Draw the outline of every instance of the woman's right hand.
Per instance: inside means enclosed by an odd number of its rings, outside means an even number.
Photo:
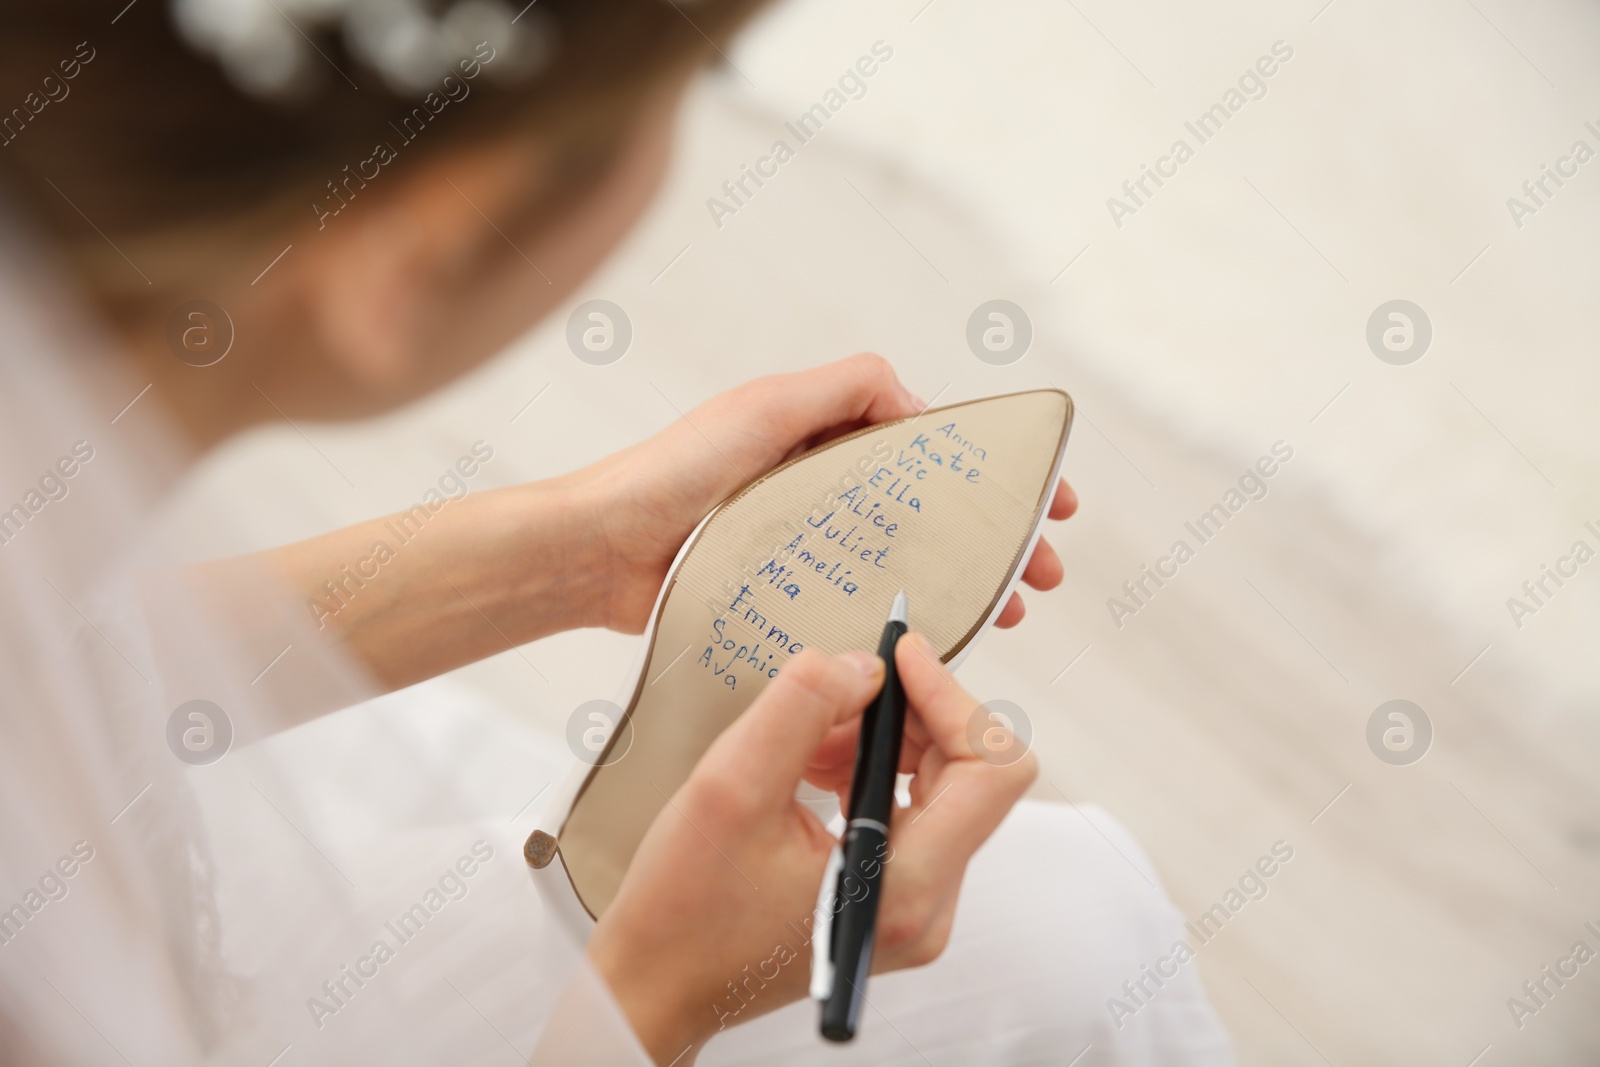
[[[810,973],[812,915],[825,862],[836,840],[794,795],[800,780],[845,792],[862,710],[883,684],[882,662],[866,652],[831,657],[810,650],[790,661],[747,711],[717,739],[647,832],[617,895],[588,942],[590,957],[656,1063],[687,1065],[714,1033],[804,997]],[[897,810],[891,821],[891,855],[884,868],[874,972],[922,965],[938,956],[948,939],[964,867],[1038,773],[1031,753],[1004,767],[985,762],[969,748],[966,729],[979,703],[954,680],[919,634],[900,640],[895,657],[908,700],[907,746],[901,768],[914,767],[911,807]]]

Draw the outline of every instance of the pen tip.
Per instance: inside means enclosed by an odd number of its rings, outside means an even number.
[[[902,588],[895,596],[889,616],[889,621],[897,621],[905,624],[909,624],[908,609],[908,604],[905,592]]]

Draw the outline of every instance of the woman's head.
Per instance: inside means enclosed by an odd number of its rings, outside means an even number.
[[[178,415],[199,438],[212,439],[247,421],[263,395],[289,413],[331,419],[378,411],[427,391],[480,361],[566,297],[628,227],[650,197],[663,166],[675,102],[689,74],[716,51],[760,0],[542,0],[515,8],[490,0],[161,0],[95,7],[6,2],[0,45],[0,164],[10,199],[45,237],[141,359]],[[178,306],[197,299],[222,306],[233,324],[234,344],[227,358],[213,367],[193,368],[166,351],[167,319]]]

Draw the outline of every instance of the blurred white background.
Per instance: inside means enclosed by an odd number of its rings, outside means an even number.
[[[1140,836],[1181,910],[1198,916],[1276,839],[1293,843],[1297,859],[1199,957],[1199,968],[1247,1063],[1600,1063],[1600,971],[1589,966],[1519,1030],[1505,1001],[1600,922],[1600,561],[1588,563],[1518,628],[1506,602],[1581,539],[1600,551],[1600,442],[1591,422],[1600,389],[1600,158],[1587,161],[1518,226],[1506,202],[1581,141],[1600,152],[1600,8],[1574,1],[1442,0],[1395,7],[1345,0],[1230,5],[795,1],[776,6],[690,94],[669,184],[643,226],[573,300],[615,300],[634,323],[631,350],[607,368],[575,359],[558,314],[488,368],[423,404],[368,425],[259,431],[209,460],[174,502],[169,519],[195,527],[223,508],[239,521],[211,537],[215,554],[265,547],[411,504],[476,439],[496,448],[474,488],[542,477],[587,463],[668,423],[701,399],[747,378],[870,349],[889,355],[915,392],[942,402],[1054,383],[1074,393],[1080,411],[1065,465],[1084,507],[1054,538],[1068,561],[1064,589],[1032,598],[1023,628],[989,637],[963,671],[970,688],[1026,708],[1045,767],[1039,797],[1102,804]],[[576,704],[622,687],[636,639],[582,631],[496,657],[415,692],[417,715],[465,696],[496,714],[459,716],[482,747],[518,731],[557,738]],[[1106,604],[1279,439],[1295,449],[1263,501],[1248,506],[1138,614],[1117,627]],[[1004,368],[977,360],[964,336],[972,309],[994,297],[1019,303],[1037,331],[1027,355]],[[1367,748],[1367,717],[1391,697],[1425,708],[1436,736],[1421,762],[1391,767]],[[1415,302],[1431,320],[1432,344],[1409,366],[1380,362],[1366,342],[1368,316],[1393,298]],[[786,128],[880,40],[894,54],[803,146]],[[1293,53],[1205,145],[1186,129],[1279,41]],[[717,220],[706,203],[781,138],[798,150],[736,213]],[[1196,154],[1118,226],[1106,203],[1182,137]],[[533,791],[519,780],[484,787],[485,807],[503,818]],[[318,733],[318,746],[366,744],[354,712]],[[450,772],[487,775],[464,744],[451,749]],[[329,791],[325,803],[375,803]]]

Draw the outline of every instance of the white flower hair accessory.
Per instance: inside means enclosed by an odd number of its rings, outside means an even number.
[[[390,90],[402,96],[419,96],[436,87],[454,64],[485,42],[493,48],[498,61],[488,71],[497,81],[512,82],[531,76],[548,63],[553,35],[531,4],[517,14],[502,0],[457,0],[436,16],[424,0],[172,0],[172,14],[179,33],[192,47],[215,58],[235,85],[248,94],[263,98],[287,99],[303,94],[317,76],[319,63],[352,80],[314,41],[323,29],[341,30],[347,51],[379,74]]]

